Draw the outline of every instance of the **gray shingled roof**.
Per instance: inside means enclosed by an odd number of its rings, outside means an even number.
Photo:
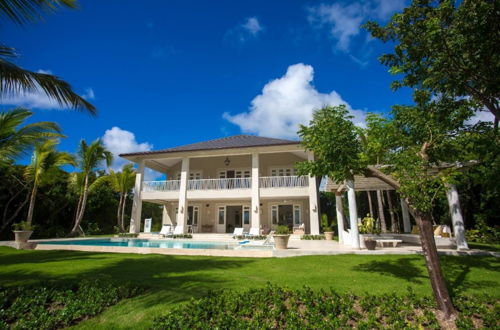
[[[190,151],[213,150],[235,148],[253,147],[264,146],[288,145],[301,143],[299,141],[271,138],[249,135],[237,135],[217,139],[190,144],[161,150],[120,154],[120,156],[132,156],[154,154],[180,152]]]

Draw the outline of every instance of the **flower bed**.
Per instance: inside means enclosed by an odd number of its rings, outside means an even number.
[[[372,329],[379,328],[404,329],[439,329],[440,327],[435,315],[435,305],[432,297],[418,297],[410,290],[404,295],[389,294],[376,296],[368,295],[360,297],[350,294],[322,291],[316,292],[306,287],[301,290],[292,290],[270,285],[261,289],[254,289],[243,293],[230,291],[212,292],[206,297],[175,308],[162,317],[155,319],[152,329],[289,329],[322,329],[349,328]],[[497,316],[500,311],[499,301],[489,297],[456,297],[455,302],[460,313],[456,322],[458,329],[485,328],[496,328],[500,326]]]
[[[82,320],[100,314],[105,308],[117,303],[123,299],[135,296],[143,290],[127,284],[113,284],[100,281],[84,280],[73,285],[39,284],[31,286],[6,287],[0,287],[0,329],[14,328],[19,329],[52,329],[66,327],[77,323]]]

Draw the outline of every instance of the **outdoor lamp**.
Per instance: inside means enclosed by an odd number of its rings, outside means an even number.
[[[224,161],[225,165],[228,166],[229,166],[231,161],[230,160],[227,156],[226,159]]]

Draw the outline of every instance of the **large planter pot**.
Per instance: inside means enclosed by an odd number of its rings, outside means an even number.
[[[332,231],[330,232],[324,232],[325,238],[328,241],[332,241],[334,237],[334,232]]]
[[[275,243],[275,248],[278,249],[287,249],[289,239],[290,235],[273,235],[273,236]]]
[[[365,247],[369,250],[375,250],[377,241],[370,239],[365,239],[364,241]]]
[[[18,243],[23,243],[27,242],[33,231],[13,231],[15,235],[15,242]]]

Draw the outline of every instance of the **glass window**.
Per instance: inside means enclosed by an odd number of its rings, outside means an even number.
[[[278,224],[278,207],[277,205],[273,205],[272,208],[272,224]]]
[[[192,224],[194,225],[197,225],[198,223],[199,211],[199,207],[195,206],[193,212],[193,220]]]
[[[243,224],[247,224],[246,225],[250,224],[250,209],[247,205],[246,207],[243,207]]]
[[[300,205],[294,205],[294,225],[300,225],[301,223],[301,214]]]
[[[225,221],[225,207],[219,207],[218,216],[218,224],[223,225],[224,225]]]
[[[222,179],[226,178],[226,172],[224,171],[220,171],[219,174],[219,178]]]

